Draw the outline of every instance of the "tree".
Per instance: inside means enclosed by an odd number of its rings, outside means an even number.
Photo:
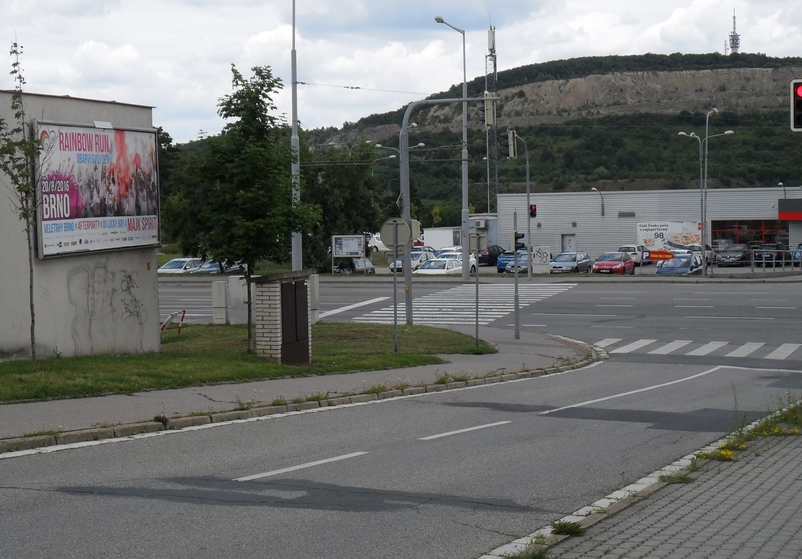
[[[15,41],[11,46],[12,68],[10,73],[13,77],[15,85],[11,100],[11,107],[14,114],[14,122],[9,126],[0,117],[0,170],[7,177],[10,184],[4,182],[5,186],[10,190],[13,210],[22,222],[26,236],[28,253],[29,285],[31,359],[36,360],[35,340],[35,310],[34,287],[34,230],[36,222],[36,188],[34,178],[34,171],[42,145],[28,132],[24,105],[23,88],[25,84],[20,61],[23,48]]]
[[[231,64],[233,93],[219,98],[218,114],[229,121],[220,134],[204,139],[197,154],[183,152],[174,172],[167,212],[171,224],[169,231],[179,236],[185,253],[231,262],[241,262],[247,265],[245,274],[249,286],[256,263],[261,260],[284,261],[288,259],[291,234],[308,227],[315,214],[306,204],[293,204],[290,168],[292,157],[287,126],[283,118],[272,114],[276,109],[272,96],[282,87],[280,79],[273,76],[269,66],[252,68],[253,75],[247,79]],[[248,297],[248,324],[252,323],[252,302]],[[248,346],[252,351],[252,339],[249,327]]]
[[[302,193],[302,200],[315,206],[322,216],[304,236],[304,263],[319,270],[329,270],[331,266],[331,235],[359,234],[377,232],[381,224],[380,199],[376,181],[371,174],[371,163],[376,158],[375,148],[360,142],[353,151],[331,148],[326,152],[324,161],[303,165],[305,184]]]

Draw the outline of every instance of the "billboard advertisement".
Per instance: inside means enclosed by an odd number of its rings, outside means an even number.
[[[38,209],[37,231],[40,258],[84,252],[159,245],[158,178],[155,132],[128,131],[36,123],[35,129],[42,146],[37,167],[36,185]]]
[[[641,244],[651,251],[662,250],[668,251],[673,248],[682,248],[688,244],[701,244],[701,222],[650,222],[637,224],[637,244]]]
[[[332,235],[332,254],[333,258],[346,257],[361,257],[365,255],[365,235]]]

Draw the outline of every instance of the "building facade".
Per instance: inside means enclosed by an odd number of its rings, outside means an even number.
[[[498,199],[498,232],[502,246],[509,247],[513,228],[513,215],[517,212],[517,231],[527,234],[527,219],[532,239],[523,238],[527,246],[548,246],[553,254],[570,250],[581,250],[595,257],[606,251],[615,251],[620,245],[637,243],[638,223],[701,222],[702,195],[699,189],[680,190],[614,191],[598,191],[530,194],[530,203],[537,205],[537,217],[529,217],[526,194],[499,194]],[[751,241],[780,242],[793,248],[802,242],[802,216],[792,211],[780,212],[780,206],[791,208],[802,202],[802,186],[786,187],[707,189],[707,240],[726,239],[732,242],[746,243]]]
[[[36,349],[37,357],[155,352],[160,350],[157,266],[158,229],[158,201],[156,133],[152,123],[152,107],[28,93],[24,97],[28,131],[40,140],[44,149],[36,167],[38,215],[34,229],[32,259]],[[31,314],[28,247],[24,223],[15,209],[15,196],[7,176],[0,176],[0,341],[0,358],[31,356]],[[0,91],[0,115],[8,125],[14,125],[10,91]]]

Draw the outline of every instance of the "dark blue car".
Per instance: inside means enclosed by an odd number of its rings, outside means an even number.
[[[696,253],[690,254],[680,254],[669,260],[658,262],[658,267],[655,273],[659,276],[677,276],[702,275],[702,259],[700,254]]]

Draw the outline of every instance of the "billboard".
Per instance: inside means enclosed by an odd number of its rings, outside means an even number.
[[[332,235],[332,258],[347,257],[361,257],[365,255],[365,235]]]
[[[42,145],[36,176],[38,249],[40,258],[92,251],[159,245],[158,178],[155,132],[129,131],[37,123],[34,130]]]
[[[688,244],[701,244],[701,222],[653,222],[637,224],[637,244],[641,244],[651,251],[658,250],[669,250],[673,248],[682,248]]]

